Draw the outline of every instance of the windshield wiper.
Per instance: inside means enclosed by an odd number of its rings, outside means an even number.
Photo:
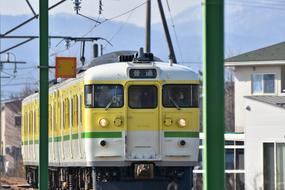
[[[112,104],[115,103],[115,97],[114,95],[111,99],[111,101],[106,105],[105,110],[107,111]]]
[[[181,109],[177,103],[169,96],[168,99],[169,97],[169,99],[174,105],[177,109],[177,110],[181,110]]]

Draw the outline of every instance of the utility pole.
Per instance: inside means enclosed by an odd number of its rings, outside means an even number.
[[[48,79],[49,64],[48,45],[48,0],[40,0],[39,18],[40,34],[39,42],[40,52],[39,69],[40,67],[40,89],[39,93],[40,99],[39,97],[40,111],[40,127],[39,134],[40,132],[39,141],[39,190],[48,190],[48,163],[49,159],[48,152]]]
[[[203,119],[205,138],[203,143],[204,147],[203,162],[204,177],[203,182],[204,190],[224,190],[224,174],[225,176],[224,153],[224,0],[203,0],[202,4],[203,8],[203,15],[204,19],[203,24],[203,63],[204,70],[203,75]]]
[[[147,0],[146,5],[146,26],[145,33],[146,31],[145,42],[145,51],[146,53],[150,53],[151,51],[151,0]]]
[[[169,31],[167,23],[164,12],[161,0],[157,0],[160,13],[161,17],[164,30],[169,50],[169,59],[173,61],[173,63],[177,63],[177,62],[173,46]]]

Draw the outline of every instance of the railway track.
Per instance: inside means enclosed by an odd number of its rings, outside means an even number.
[[[30,186],[25,184],[21,185],[11,185],[3,183],[2,183],[0,187],[0,189],[1,189],[5,190],[3,189],[18,190],[36,190],[30,187]]]
[[[25,182],[25,179],[21,178],[9,177],[2,177],[0,183],[0,190],[10,189],[11,190],[36,190],[32,188],[31,189],[30,185]]]

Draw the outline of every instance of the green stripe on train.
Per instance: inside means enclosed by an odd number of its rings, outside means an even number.
[[[184,132],[178,131],[173,131],[175,132],[166,131],[168,132],[164,132],[164,137],[176,138],[185,137],[194,138],[198,138],[199,136],[199,132],[188,132],[182,131]]]
[[[120,132],[84,132],[86,133],[81,133],[81,138],[120,138],[122,137],[122,133]],[[54,141],[55,142],[59,142],[63,140],[63,141],[67,141],[70,140],[70,135],[66,135],[62,137],[60,136],[52,138],[50,136],[49,141],[50,142]],[[79,134],[72,134],[72,140],[77,140],[79,138]],[[24,140],[23,145],[34,144],[33,140],[29,140],[31,141],[25,141]],[[35,140],[35,144],[39,144],[39,140]]]
[[[87,133],[82,133],[82,138],[120,138],[122,137],[122,133],[120,132],[85,132]]]

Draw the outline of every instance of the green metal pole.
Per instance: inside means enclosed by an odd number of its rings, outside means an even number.
[[[48,0],[40,0],[39,22],[40,30],[40,40],[39,38],[40,46],[40,119],[39,152],[39,190],[48,190],[48,65],[49,67],[48,60],[49,62],[48,55]]]
[[[224,190],[224,177],[225,173],[224,158],[224,0],[203,0],[203,15],[204,19],[203,28],[203,70],[204,68],[203,77],[203,86],[204,100],[203,98],[204,130],[205,135],[204,144],[203,166],[204,172],[204,190]]]

